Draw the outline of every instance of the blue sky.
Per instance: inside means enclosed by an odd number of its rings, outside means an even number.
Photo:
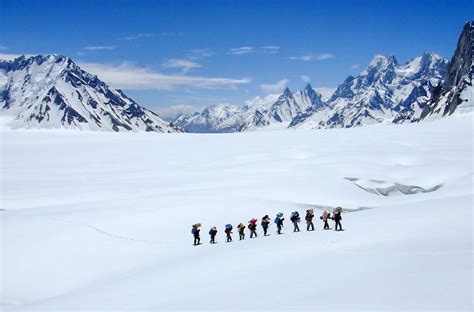
[[[355,75],[367,65],[375,54],[394,55],[401,63],[426,51],[435,52],[448,58],[452,57],[463,23],[474,18],[474,1],[297,1],[120,1],[14,1],[0,0],[0,54],[6,56],[20,54],[57,53],[66,55],[113,86],[120,88],[142,105],[162,111],[164,106],[179,109],[192,109],[219,103],[241,104],[256,96],[278,91],[286,85],[295,90],[303,87],[308,80],[315,87],[336,87],[349,75]]]

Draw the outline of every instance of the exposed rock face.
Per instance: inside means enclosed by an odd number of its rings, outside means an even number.
[[[474,22],[472,21],[465,25],[458,41],[456,50],[448,66],[444,82],[437,88],[432,97],[422,112],[419,120],[438,118],[456,113],[472,112],[474,107],[474,94],[473,79],[474,67],[473,63],[474,57]]]
[[[398,115],[403,114],[407,116],[420,115],[424,105],[440,82],[441,83],[446,71],[447,60],[433,53],[426,53],[400,66],[394,56],[389,57],[378,55],[370,62],[369,66],[356,77],[349,76],[338,88],[323,108],[315,111],[306,111],[298,116],[291,122],[290,127],[303,128],[344,128],[384,122],[390,122]]]
[[[121,91],[111,88],[97,77],[86,72],[74,63],[70,58],[59,55],[38,55],[26,58],[22,56],[12,61],[0,61],[0,104],[2,114],[8,114],[14,116],[11,126],[15,128],[58,128],[81,129],[112,131],[143,131],[166,132],[181,132],[182,130],[164,121],[155,113],[139,105]]]

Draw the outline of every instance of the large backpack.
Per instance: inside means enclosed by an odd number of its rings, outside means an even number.
[[[191,233],[194,235],[196,231],[196,227],[193,227]]]
[[[292,217],[299,217],[299,213],[297,211],[293,211],[295,212],[292,212]]]
[[[280,219],[278,216],[276,219],[275,217],[274,223],[277,224],[279,223]]]
[[[230,230],[234,229],[233,228],[231,224],[226,224],[225,228]]]

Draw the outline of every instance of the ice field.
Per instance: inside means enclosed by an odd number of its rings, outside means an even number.
[[[446,310],[471,311],[473,307],[473,114],[464,114],[438,121],[395,126],[381,125],[347,129],[252,132],[231,134],[174,134],[85,132],[65,130],[1,130],[1,308],[7,311],[122,311],[133,310],[156,311],[179,310],[324,310],[395,311]],[[286,215],[284,234],[275,236],[275,226],[272,222],[269,237],[260,237],[239,242],[236,229],[233,243],[225,243],[223,230],[226,223],[239,224],[268,214],[274,217],[279,210]],[[342,225],[345,232],[323,231],[319,216],[323,208],[344,207]],[[315,208],[315,232],[305,232],[304,219],[300,225],[302,233],[293,233],[289,218],[291,211],[298,210],[303,217],[307,208]],[[201,246],[192,246],[191,224],[202,222]],[[219,229],[216,245],[209,245],[208,229],[214,225]]]

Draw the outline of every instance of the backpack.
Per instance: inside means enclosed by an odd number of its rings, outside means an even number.
[[[274,223],[277,224],[279,223],[280,219],[278,216],[276,219],[275,217]]]
[[[295,212],[292,212],[292,217],[299,217],[299,213],[297,211],[293,211]]]
[[[231,224],[226,224],[225,228],[230,230],[234,229],[233,228]]]
[[[196,228],[194,227],[193,226],[191,233],[194,235],[196,232]]]

